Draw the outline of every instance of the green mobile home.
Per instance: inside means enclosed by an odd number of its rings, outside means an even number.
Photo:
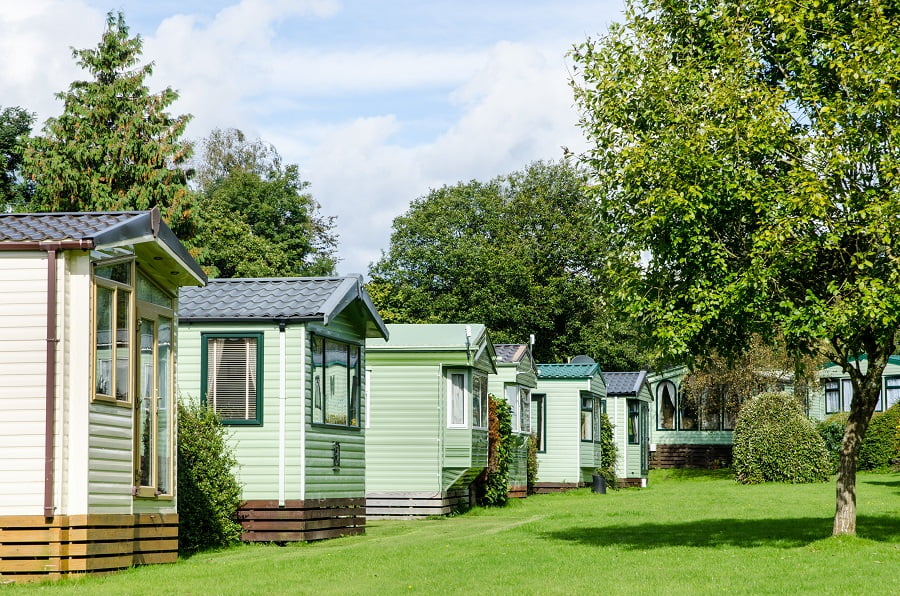
[[[345,277],[211,280],[206,287],[185,289],[181,294],[179,342],[183,349],[179,363],[178,380],[181,397],[201,399],[221,416],[238,463],[237,476],[243,487],[243,503],[238,513],[245,541],[306,541],[364,532],[365,464],[365,397],[363,389],[366,338],[387,338],[387,330],[357,276]]]
[[[388,325],[389,339],[376,338],[367,340],[368,411],[366,434],[366,511],[369,518],[399,517],[410,518],[446,514],[470,502],[470,484],[487,465],[488,443],[488,377],[497,373],[495,350],[485,326],[476,324],[424,324],[420,325]]]
[[[850,411],[850,405],[853,395],[853,388],[848,374],[843,371],[839,364],[829,363],[819,371],[819,377],[822,381],[821,390],[810,402],[810,416],[815,419],[822,419],[834,413]],[[891,355],[882,376],[882,387],[880,397],[874,412],[883,412],[900,401],[900,355]],[[866,357],[862,356],[859,363],[863,371],[867,365]]]
[[[649,411],[652,404],[652,394],[647,378],[647,371],[635,372],[603,372],[607,390],[604,410],[614,426],[613,435],[617,450],[616,472],[618,486],[646,486],[649,466]]]
[[[558,491],[582,486],[591,481],[592,474],[600,463],[599,415],[607,390],[599,365],[586,357],[578,357],[570,364],[538,364],[538,383],[531,396],[532,402],[531,425],[538,441],[538,475],[534,490],[539,493]]]
[[[495,344],[497,359],[497,374],[489,377],[488,392],[498,397],[504,396],[511,408],[513,438],[515,442],[513,456],[509,472],[509,494],[513,497],[526,497],[528,489],[527,484],[527,461],[528,441],[531,434],[530,414],[531,410],[531,392],[537,385],[537,369],[534,363],[529,344]]]
[[[139,564],[174,562],[177,558],[178,515],[173,404],[174,366],[178,346],[173,343],[178,287],[205,284],[206,277],[154,208],[148,211],[84,213],[0,214],[0,407],[0,577],[0,584],[127,568]]]

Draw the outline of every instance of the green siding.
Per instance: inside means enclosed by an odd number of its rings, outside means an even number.
[[[533,391],[537,384],[537,376],[534,370],[531,358],[527,354],[518,362],[506,362],[497,364],[497,375],[489,375],[489,392],[502,400],[506,398],[505,387],[511,383]],[[514,432],[514,445],[511,464],[509,470],[509,487],[515,487],[525,486],[527,482],[527,448],[530,429],[522,429],[518,432]],[[515,428],[515,420],[512,427]]]
[[[533,392],[546,394],[545,439],[545,452],[537,454],[539,464],[537,482],[566,483],[576,483],[582,481],[584,477],[581,466],[580,415],[580,392],[590,387],[586,380],[559,379],[539,379],[537,388]]]

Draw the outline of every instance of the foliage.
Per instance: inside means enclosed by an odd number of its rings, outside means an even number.
[[[534,487],[538,477],[539,468],[538,451],[538,441],[535,434],[530,434],[527,440],[527,466],[526,470],[527,480],[527,490],[530,495],[534,492]]]
[[[335,255],[336,239],[333,233],[334,218],[318,215],[319,205],[306,190],[310,183],[301,180],[298,165],[284,165],[280,156],[273,146],[260,140],[251,141],[238,129],[216,129],[203,141],[204,155],[196,164],[199,187],[197,235],[192,242],[198,261],[211,277],[271,277],[333,274],[336,259]]]
[[[897,442],[896,431],[897,427],[900,423],[900,403],[896,403],[884,412],[874,414],[866,434],[865,440],[860,448],[858,470],[876,470],[885,471],[889,469],[894,461],[900,458],[900,446]]]
[[[227,444],[225,430],[216,414],[210,409],[192,400],[178,400],[178,499],[179,521],[179,551],[184,554],[210,548],[226,546],[238,542],[241,535],[241,527],[234,519],[241,500],[241,488],[233,473],[237,462]]]
[[[44,135],[31,138],[25,153],[23,170],[38,184],[31,208],[40,211],[80,211],[143,210],[158,206],[170,227],[183,239],[190,235],[190,194],[182,165],[190,154],[190,145],[179,140],[190,118],[186,115],[172,117],[165,111],[179,96],[173,89],[167,88],[157,94],[151,94],[144,82],[152,73],[152,63],[136,67],[143,49],[140,36],[131,37],[123,15],[109,12],[103,37],[96,49],[72,50],[77,63],[93,76],[93,80],[72,82],[68,92],[56,94],[65,103],[62,116],[48,119],[43,128]]]
[[[473,181],[439,188],[412,202],[407,212],[394,220],[389,250],[370,269],[371,282],[366,287],[385,321],[394,323],[479,322],[487,325],[497,343],[524,343],[532,332],[537,337],[534,352],[537,361],[554,362],[582,353],[591,355],[609,370],[637,369],[643,358],[628,322],[606,305],[604,294],[610,286],[599,264],[607,239],[595,231],[597,215],[595,202],[584,193],[585,175],[567,162],[552,163],[534,162],[524,170],[485,182]]]
[[[511,407],[505,399],[501,399],[491,394],[489,398],[489,422],[488,435],[489,441],[487,466],[476,482],[476,490],[479,504],[485,506],[500,506],[505,505],[508,499],[509,487],[509,469],[514,453],[515,440],[512,431]]]
[[[743,484],[752,484],[769,481],[795,483],[827,481],[830,472],[829,458],[825,443],[813,424],[803,413],[801,404],[792,396],[786,393],[773,392],[757,395],[742,406],[733,435],[733,468],[736,479]]]
[[[627,5],[625,25],[614,25],[603,39],[587,41],[574,49],[576,101],[592,148],[582,157],[594,175],[603,231],[618,248],[609,251],[621,305],[641,321],[662,355],[677,358],[719,353],[728,358],[742,353],[755,333],[768,340],[781,335],[791,352],[822,350],[852,376],[854,393],[837,482],[834,534],[855,532],[855,460],[876,402],[885,364],[895,349],[895,331],[900,323],[900,171],[900,128],[888,124],[900,119],[900,53],[900,29],[894,4],[883,0],[799,4],[790,0],[701,0],[684,4],[659,0],[631,0]]]
[[[830,473],[832,474],[837,472],[840,460],[840,451],[847,419],[846,413],[837,413],[816,424],[817,431],[824,441],[829,456],[830,466]]]
[[[19,107],[8,107],[0,110],[0,210],[13,210],[20,209],[27,202],[33,191],[33,186],[21,179],[21,170],[23,155],[24,143],[31,131],[31,127],[34,121],[34,115]]]
[[[618,449],[614,439],[614,426],[606,412],[600,413],[600,444],[601,454],[600,465],[595,472],[604,477],[607,487],[616,488],[617,484],[616,465]]]

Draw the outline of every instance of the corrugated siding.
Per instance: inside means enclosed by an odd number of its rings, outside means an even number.
[[[88,505],[90,513],[131,513],[133,480],[134,476],[132,455],[134,447],[132,424],[132,408],[101,403],[91,403],[89,410],[89,434]]]
[[[43,513],[45,371],[46,305],[46,255],[40,252],[30,253],[0,252],[0,367],[0,410],[3,414],[0,418],[0,515],[38,515]]]
[[[546,421],[545,452],[538,454],[539,465],[537,482],[571,483],[578,482],[583,478],[580,466],[580,391],[588,386],[584,381],[540,379],[534,393],[542,393],[546,395]]]
[[[371,418],[366,433],[366,491],[371,492],[440,490],[440,443],[444,417],[443,380],[440,364],[383,365],[385,360],[392,360],[391,353],[369,353]]]

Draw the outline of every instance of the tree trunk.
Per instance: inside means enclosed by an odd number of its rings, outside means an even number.
[[[850,412],[842,441],[836,484],[836,508],[833,529],[833,536],[856,534],[856,473],[860,449],[881,390],[882,376],[887,361],[886,357],[869,359],[866,373],[859,372],[858,361],[851,366],[848,362],[844,369],[850,373],[854,391]]]

